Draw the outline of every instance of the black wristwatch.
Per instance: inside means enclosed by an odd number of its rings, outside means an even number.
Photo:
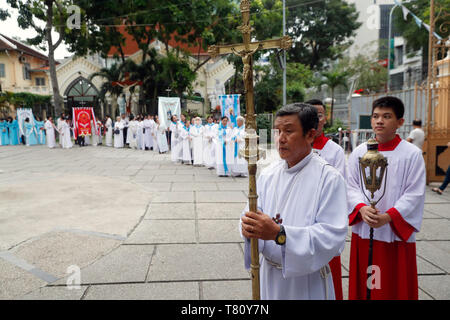
[[[276,244],[280,245],[284,245],[286,242],[286,235],[284,227],[280,223],[280,230],[278,234],[277,235],[275,240]]]

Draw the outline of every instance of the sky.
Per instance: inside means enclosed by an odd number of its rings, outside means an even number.
[[[4,21],[0,21],[0,33],[11,38],[18,37],[24,40],[35,36],[36,32],[31,28],[25,30],[19,27],[17,21],[18,15],[18,11],[12,8],[7,4],[6,0],[0,0],[0,9],[7,9],[10,15],[8,19]],[[62,42],[59,46],[55,52],[55,59],[61,59],[73,55],[67,50],[67,46]],[[58,34],[55,32],[52,33],[55,42],[58,38]],[[36,50],[45,54],[48,53],[35,47],[32,48]],[[39,24],[40,25],[46,25],[43,23]]]

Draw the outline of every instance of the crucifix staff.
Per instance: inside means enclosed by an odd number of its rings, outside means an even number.
[[[209,55],[213,58],[222,55],[231,54],[235,54],[241,57],[244,65],[243,74],[243,78],[245,91],[246,111],[246,128],[245,149],[238,154],[247,160],[248,164],[249,180],[249,190],[248,194],[249,204],[249,210],[252,212],[257,212],[257,199],[256,182],[257,160],[265,155],[258,147],[258,137],[256,133],[257,125],[254,104],[253,75],[253,56],[258,50],[277,49],[281,49],[286,50],[292,47],[292,40],[288,35],[277,39],[253,42],[251,40],[251,33],[253,29],[250,24],[250,0],[242,0],[240,6],[242,17],[242,25],[238,28],[241,32],[243,36],[243,43],[239,44],[225,45],[221,46],[215,45],[210,47],[208,51]],[[254,300],[260,300],[259,252],[257,239],[251,239],[251,264],[252,286],[252,296]]]

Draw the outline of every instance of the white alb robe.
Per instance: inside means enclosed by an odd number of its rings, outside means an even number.
[[[282,219],[286,234],[286,242],[283,246],[278,245],[272,240],[265,241],[259,240],[259,251],[262,255],[260,260],[261,294],[261,300],[313,300],[334,299],[334,291],[332,277],[330,272],[324,272],[329,261],[337,254],[344,243],[347,232],[347,219],[346,190],[345,181],[339,173],[323,159],[311,152],[307,157],[289,169],[285,160],[279,160],[263,170],[257,181],[258,205],[258,210],[272,217],[279,213]],[[245,246],[244,255],[246,268],[250,269],[250,240],[245,238]],[[248,206],[243,213],[248,210]]]
[[[55,133],[55,127],[53,123],[48,120],[47,120],[44,125],[44,127],[46,131],[46,139],[47,145],[49,148],[53,148],[56,146]]]
[[[73,147],[73,143],[72,143],[70,131],[71,129],[68,123],[66,122],[61,122],[61,130],[60,128],[61,136],[61,142],[62,148],[71,148]]]
[[[190,127],[190,134],[192,138],[192,150],[194,165],[203,165],[203,134],[204,128],[200,124],[197,128],[197,125],[194,125]]]
[[[138,149],[137,140],[138,122],[134,120],[130,120],[128,124],[128,129],[127,136],[128,136],[127,140],[129,144],[130,148],[137,149]]]
[[[182,148],[182,161],[191,164],[192,159],[191,150],[191,146],[192,142],[191,141],[190,130],[188,130],[183,126],[180,131],[180,135]]]
[[[179,138],[178,123],[175,123],[171,122],[169,127],[171,136],[171,161],[174,162],[178,162],[178,156],[180,146],[182,149],[182,144],[179,143]]]
[[[62,147],[62,133],[63,123],[65,123],[65,120],[64,120],[60,118],[58,118],[57,121],[57,130],[59,133],[59,143]]]
[[[166,152],[169,150],[168,145],[166,134],[165,131],[166,133],[165,127],[159,124],[156,125],[157,131],[156,129],[157,140],[156,138],[159,152],[162,153]]]
[[[153,148],[153,140],[152,136],[153,126],[151,120],[146,119],[143,121],[144,131],[145,131],[144,134],[145,147],[151,149],[149,148]]]
[[[112,120],[109,118],[108,118],[105,124],[106,130],[105,138],[105,142],[106,146],[107,146],[111,147],[113,142],[113,133]]]
[[[234,143],[232,140],[232,128],[228,127],[222,130],[220,125],[215,138],[216,152],[215,150],[216,160],[216,172],[218,176],[227,176],[231,175],[234,157]],[[224,135],[224,130],[226,131]]]
[[[217,134],[217,125],[213,123],[209,124],[204,125],[203,137],[203,162],[206,167],[211,168],[215,168],[216,164],[215,151],[216,148],[215,143],[215,138]]]
[[[179,133],[178,138],[178,152],[177,157],[178,161],[183,161],[183,152],[184,148],[183,143],[183,137],[182,139],[181,133],[184,127],[184,123],[180,121],[178,121],[177,124],[177,132]]]
[[[141,150],[145,150],[145,144],[143,130],[143,121],[139,121],[138,123],[137,132],[137,139],[136,137],[137,148]]]
[[[122,148],[124,147],[123,132],[124,127],[124,123],[120,121],[116,122],[115,121],[114,130],[114,131],[118,130],[121,132],[118,134],[114,134],[114,148]]]
[[[321,136],[315,139],[313,146],[313,151],[324,159],[331,165],[338,170],[345,179],[347,179],[347,168],[345,154],[343,149],[336,143],[330,139],[326,138],[323,134]]]
[[[234,163],[232,167],[232,175],[237,176],[237,175],[246,176],[248,175],[248,164],[245,158],[239,158],[239,150],[245,150],[245,138],[246,134],[244,125],[241,127],[235,127],[233,130],[234,147],[233,150]]]

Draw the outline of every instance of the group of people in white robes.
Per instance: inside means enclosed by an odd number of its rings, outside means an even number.
[[[207,118],[207,124],[202,125],[202,119],[198,117],[194,118],[192,123],[186,119],[183,114],[178,122],[177,115],[173,115],[169,127],[171,146],[171,160],[175,163],[180,162],[184,164],[198,166],[204,166],[210,169],[216,169],[217,175],[222,176],[247,176],[247,163],[245,159],[239,157],[239,150],[245,149],[245,129],[243,117],[238,117],[236,127],[232,127],[228,126],[228,117],[223,117],[219,125],[214,124],[212,116]]]

